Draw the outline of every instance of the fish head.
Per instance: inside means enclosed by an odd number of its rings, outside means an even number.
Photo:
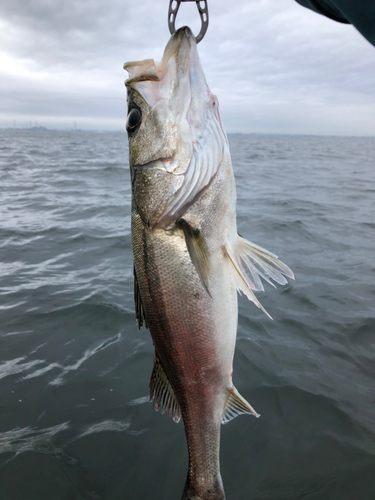
[[[210,183],[217,170],[222,158],[224,144],[227,140],[219,116],[217,99],[209,89],[200,61],[194,36],[187,26],[176,31],[167,44],[162,60],[158,63],[151,59],[126,63],[123,68],[129,72],[129,78],[126,82],[128,94],[128,108],[127,127],[129,142],[130,165],[133,183],[133,193],[136,204],[149,226],[164,227],[182,215]]]

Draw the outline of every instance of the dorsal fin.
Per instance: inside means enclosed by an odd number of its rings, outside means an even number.
[[[235,387],[233,387],[230,394],[227,404],[224,416],[223,417],[222,424],[225,424],[237,416],[241,414],[248,414],[253,415],[258,418],[260,416],[248,402],[240,395]]]
[[[138,324],[139,330],[143,324],[143,322],[145,323],[145,327],[148,328],[148,326],[143,307],[140,294],[137,278],[135,268],[133,265],[134,283],[134,293],[135,313]]]
[[[153,406],[157,412],[160,408],[162,413],[172,417],[175,422],[178,423],[181,417],[181,413],[180,408],[174,393],[173,389],[163,368],[157,353],[155,350],[154,359],[154,364],[150,381],[150,401],[153,401]]]

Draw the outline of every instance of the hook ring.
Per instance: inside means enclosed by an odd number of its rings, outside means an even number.
[[[201,29],[199,33],[196,37],[196,42],[198,43],[202,40],[206,33],[208,26],[209,19],[208,12],[207,0],[170,0],[168,15],[168,22],[169,30],[172,36],[176,31],[175,23],[177,15],[181,2],[191,1],[195,1],[201,20]]]

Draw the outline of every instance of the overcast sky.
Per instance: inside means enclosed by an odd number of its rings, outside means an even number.
[[[375,48],[351,26],[337,23],[302,7],[293,0],[208,0],[210,23],[206,37],[198,46],[209,87],[219,98],[222,119],[228,132],[290,133],[336,135],[375,135]],[[169,37],[167,22],[169,0],[0,0],[0,127],[24,127],[30,123],[56,128],[78,127],[83,129],[124,130],[126,115],[126,91],[123,83],[128,74],[121,67],[126,61],[150,58],[160,60]],[[187,24],[197,33],[201,24],[194,2],[182,3],[177,19],[177,27]]]

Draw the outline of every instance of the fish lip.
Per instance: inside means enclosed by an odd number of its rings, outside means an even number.
[[[186,25],[176,30],[176,31],[172,37],[172,38],[180,36],[183,34],[187,37],[193,37],[195,40],[195,38],[191,29]]]
[[[173,47],[172,52],[169,56],[169,58],[178,53],[181,47],[184,43],[188,43],[190,50],[192,43],[196,44],[196,40],[194,35],[191,29],[187,26],[183,26],[176,31],[171,37],[169,41],[165,50],[167,53],[168,45]]]

